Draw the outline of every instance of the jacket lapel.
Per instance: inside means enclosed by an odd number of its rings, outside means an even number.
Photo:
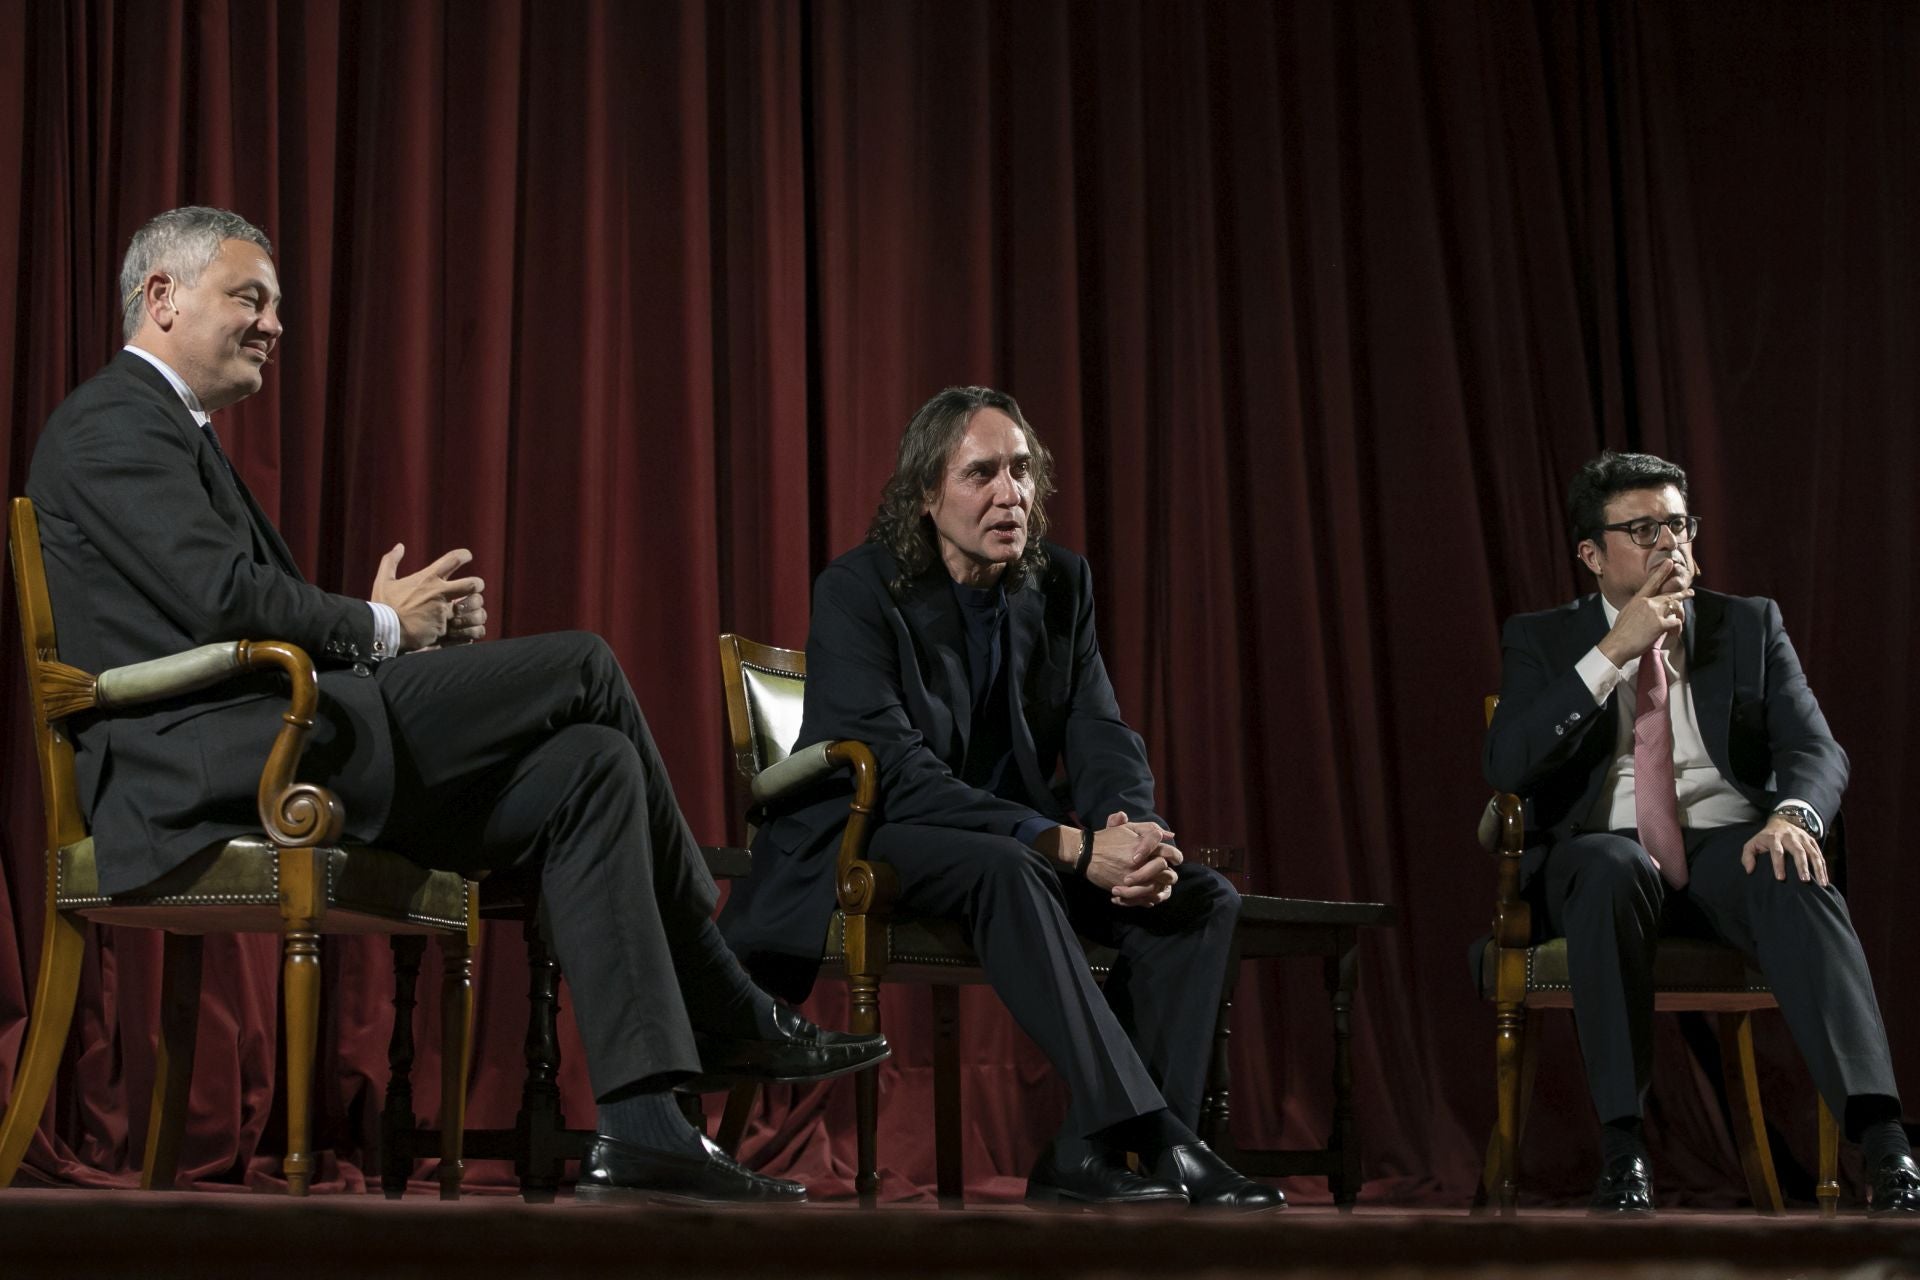
[[[1734,669],[1730,659],[1729,616],[1720,597],[1712,594],[1698,594],[1689,602],[1686,635],[1688,679],[1696,717],[1708,754],[1724,778],[1734,779],[1729,748]]]
[[[953,717],[955,736],[947,762],[963,761],[971,727],[971,687],[967,672],[964,637],[956,603],[946,575],[936,569],[915,579],[902,606],[902,612],[924,651],[930,655],[935,669],[928,674],[940,685],[929,692],[943,700]]]
[[[1050,781],[1040,775],[1036,748],[1025,712],[1024,695],[1029,658],[1036,652],[1043,638],[1045,600],[1037,584],[1031,581],[1009,595],[1008,652],[1006,656],[1006,683],[1008,692],[1012,747],[1032,804],[1044,811],[1053,805]]]

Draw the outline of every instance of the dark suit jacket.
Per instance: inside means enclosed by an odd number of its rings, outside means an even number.
[[[1788,796],[1812,804],[1830,826],[1836,821],[1849,763],[1812,694],[1774,601],[1699,590],[1689,604],[1684,636],[1689,685],[1708,754],[1723,776],[1763,813]],[[1501,701],[1485,739],[1484,775],[1495,788],[1520,794],[1528,803],[1527,825],[1532,846],[1522,872],[1530,877],[1553,842],[1565,838],[1585,822],[1599,797],[1614,750],[1619,713],[1617,692],[1599,709],[1574,667],[1609,630],[1598,593],[1549,611],[1514,616],[1504,627]]]
[[[1113,811],[1159,822],[1143,741],[1123,722],[1098,648],[1090,571],[1084,558],[1047,543],[1048,569],[1008,596],[1009,626],[1005,662],[1017,783],[1000,796],[960,781],[973,716],[964,628],[946,573],[935,567],[897,599],[887,585],[898,570],[890,552],[865,543],[835,560],[817,579],[807,651],[808,676],[803,721],[796,746],[843,738],[861,739],[875,751],[881,778],[879,821],[937,826],[1009,836],[1035,814],[1101,827]],[[753,873],[735,889],[721,922],[734,949],[750,957],[766,953],[817,960],[835,900],[834,872],[839,836],[846,821],[850,784],[837,780],[769,814],[756,842]]]
[[[321,667],[321,716],[301,776],[326,780],[344,797],[349,838],[369,839],[380,829],[391,796],[392,752],[383,704],[370,678],[374,622],[367,602],[325,592],[303,581],[282,539],[233,477],[159,370],[125,351],[57,408],[36,448],[27,488],[37,510],[62,661],[94,673],[216,641],[278,638],[304,647]],[[146,883],[213,842],[259,827],[253,792],[285,706],[284,679],[267,673],[109,718],[77,717],[72,725],[80,799],[91,820],[103,892],[116,893]]]

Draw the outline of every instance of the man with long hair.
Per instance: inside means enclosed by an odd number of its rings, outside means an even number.
[[[480,578],[455,575],[471,557],[458,549],[403,577],[399,545],[380,560],[365,600],[312,586],[222,451],[210,417],[256,391],[282,331],[279,285],[267,236],[235,213],[193,206],[158,215],[134,235],[121,270],[126,348],[55,411],[37,447],[28,486],[37,514],[64,658],[95,672],[218,641],[279,638],[305,647],[319,666],[320,709],[301,777],[330,786],[344,802],[347,838],[382,843],[430,866],[468,873],[536,867],[556,953],[569,980],[598,1106],[598,1138],[581,1172],[580,1198],[779,1202],[805,1199],[803,1186],[745,1170],[683,1121],[668,1089],[700,1073],[808,1080],[855,1069],[886,1056],[884,1038],[821,1031],[750,983],[709,918],[718,893],[675,801],[658,751],[618,662],[598,636],[569,632],[481,644],[488,616]],[[285,697],[257,683],[159,702],[139,712],[73,724],[76,772],[96,845],[102,893],[130,891],[254,826],[252,788],[278,726]]]
[[[835,560],[816,581],[800,744],[852,737],[872,747],[881,773],[881,807],[869,850],[897,873],[901,908],[965,924],[995,991],[1069,1084],[1067,1120],[1030,1174],[1029,1199],[1077,1204],[1188,1203],[1247,1211],[1283,1207],[1280,1193],[1242,1177],[1194,1135],[1239,896],[1218,872],[1185,863],[1160,813],[1142,741],[1123,721],[1099,651],[1088,563],[1043,539],[1051,457],[1008,394],[963,386],[938,393],[909,422],[867,542]],[[836,780],[769,813],[756,844],[753,875],[736,890],[721,920],[729,941],[775,989],[796,997],[809,988],[835,898],[834,851],[847,815],[847,786]],[[1076,932],[1118,949],[1104,993],[1090,975]]]

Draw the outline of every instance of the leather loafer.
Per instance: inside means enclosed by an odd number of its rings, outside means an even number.
[[[1051,1144],[1042,1154],[1030,1174],[1026,1197],[1028,1202],[1057,1204],[1071,1207],[1153,1205],[1168,1207],[1185,1204],[1187,1197],[1178,1186],[1133,1172],[1126,1164],[1124,1155],[1097,1151],[1071,1164],[1058,1164]]]
[[[632,1201],[704,1204],[797,1204],[807,1200],[806,1188],[799,1183],[764,1176],[745,1169],[704,1136],[699,1137],[705,1154],[694,1156],[642,1147],[598,1134],[586,1158],[576,1189],[577,1200],[602,1203]]]
[[[1920,1170],[1911,1156],[1888,1156],[1872,1171],[1869,1181],[1868,1213],[1874,1215],[1890,1213],[1920,1213]]]
[[[1153,1164],[1152,1175],[1155,1180],[1181,1188],[1193,1207],[1249,1212],[1284,1209],[1287,1203],[1281,1192],[1246,1177],[1233,1168],[1202,1140],[1163,1149]]]
[[[1608,1164],[1603,1170],[1596,1184],[1587,1212],[1594,1215],[1651,1215],[1654,1211],[1651,1190],[1650,1168],[1645,1158],[1638,1156],[1623,1156]]]
[[[695,1030],[695,1042],[702,1068],[700,1077],[680,1087],[692,1089],[723,1088],[732,1082],[795,1083],[827,1079],[873,1065],[888,1057],[891,1050],[884,1035],[831,1031],[819,1028],[790,1007],[776,1002],[763,1034],[751,1037],[727,1037]]]

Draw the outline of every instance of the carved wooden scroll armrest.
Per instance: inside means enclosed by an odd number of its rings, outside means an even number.
[[[818,743],[799,750],[757,775],[750,790],[755,804],[763,805],[839,770],[851,770],[855,787],[836,862],[836,888],[839,907],[849,915],[884,915],[899,890],[894,869],[868,859],[867,850],[879,789],[878,766],[868,745],[853,739]]]
[[[290,703],[261,775],[257,793],[258,813],[272,841],[290,847],[320,845],[337,839],[345,816],[338,798],[323,787],[293,781],[318,702],[317,676],[311,659],[302,648],[282,641],[240,641],[211,644],[161,658],[111,669],[95,677],[63,664],[42,664],[40,693],[47,720],[54,721],[91,709],[112,712],[208,688],[246,672],[274,668],[286,673],[291,687]]]

